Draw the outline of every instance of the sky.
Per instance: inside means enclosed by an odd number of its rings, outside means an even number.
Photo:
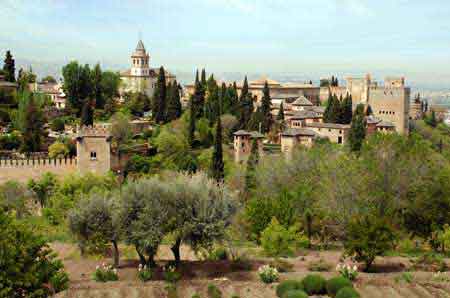
[[[370,73],[382,79],[386,75],[402,75],[415,84],[426,84],[450,85],[450,1],[444,0],[193,0],[0,0],[0,56],[7,49],[11,50],[19,65],[31,64],[35,67],[61,65],[72,60],[89,63],[100,62],[104,68],[120,69],[128,67],[130,60],[129,56],[141,37],[151,57],[151,64],[155,67],[162,65],[176,72],[193,73],[195,69],[204,67],[211,72],[224,73],[252,73],[270,75],[288,74],[293,77],[317,80],[321,77],[336,74],[340,76]]]

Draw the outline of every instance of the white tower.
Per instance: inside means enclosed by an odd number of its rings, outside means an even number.
[[[139,40],[136,49],[132,55],[131,57],[132,61],[131,75],[134,76],[149,76],[150,72],[149,64],[150,58],[148,54],[147,54],[143,43],[142,40]]]

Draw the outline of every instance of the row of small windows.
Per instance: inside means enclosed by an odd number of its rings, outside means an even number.
[[[381,110],[380,109],[379,114],[384,114],[395,115],[395,111],[385,111]]]
[[[143,59],[133,59],[133,64],[137,65],[141,64],[143,65],[147,65],[147,62]]]

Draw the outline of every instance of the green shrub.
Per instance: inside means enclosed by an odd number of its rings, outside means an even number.
[[[329,296],[334,297],[335,297],[337,293],[341,288],[348,287],[353,287],[352,282],[348,279],[344,277],[340,276],[338,277],[334,277],[327,281],[326,286],[327,292]]]
[[[208,251],[206,257],[207,260],[216,261],[223,260],[227,260],[228,258],[228,251],[223,247],[217,247],[211,251]]]
[[[164,268],[163,276],[166,282],[170,283],[174,283],[178,282],[181,278],[181,273],[177,271],[175,266],[169,264],[169,265]]]
[[[196,293],[192,295],[192,298],[201,298],[199,294],[197,293]]]
[[[293,226],[288,229],[281,225],[276,218],[272,218],[271,222],[267,227],[261,234],[261,244],[264,251],[268,256],[289,256],[293,255],[294,250],[299,247],[299,243],[301,243],[302,236],[298,232],[297,227]]]
[[[327,272],[331,270],[332,266],[331,264],[326,262],[323,258],[322,258],[317,261],[313,261],[308,264],[308,270],[318,272]]]
[[[285,293],[292,290],[303,290],[303,285],[301,281],[293,280],[287,280],[278,284],[276,288],[276,293],[278,297],[282,298]]]
[[[314,274],[310,274],[305,277],[302,281],[302,283],[304,287],[305,292],[310,295],[318,295],[325,294],[326,292],[326,281],[322,276]]]
[[[261,281],[268,284],[268,283],[272,283],[278,280],[279,276],[278,270],[276,268],[272,267],[269,265],[263,265],[265,266],[261,266],[258,270],[258,274],[260,278]]]
[[[396,236],[392,227],[386,219],[370,215],[368,216],[361,216],[353,218],[350,220],[346,227],[346,238],[344,242],[345,254],[352,257],[359,262],[364,262],[366,266],[366,270],[368,270],[377,256],[382,255],[394,247]]]
[[[222,298],[222,293],[219,288],[215,285],[213,284],[209,284],[208,286],[207,293],[209,298]]]
[[[139,264],[138,271],[137,276],[138,274],[138,279],[142,281],[143,282],[149,281],[152,277],[153,274],[151,268],[147,268],[147,266],[146,265],[142,266],[142,264]]]
[[[337,294],[335,298],[359,298],[360,296],[358,292],[354,289],[351,287],[345,287],[341,289],[340,289]]]
[[[301,290],[289,290],[284,294],[282,298],[308,298],[308,294]]]
[[[110,265],[102,264],[102,266],[97,266],[95,271],[94,272],[92,277],[94,281],[100,282],[117,281],[119,278],[117,272],[117,270],[111,266]]]

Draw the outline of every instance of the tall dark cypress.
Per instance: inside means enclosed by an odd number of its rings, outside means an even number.
[[[163,123],[165,122],[165,118],[166,90],[166,82],[165,71],[163,67],[161,65],[159,72],[159,74],[155,92],[153,100],[153,105],[152,109],[153,117],[156,123]]]
[[[364,106],[363,104],[359,104],[356,109],[354,116],[351,123],[351,126],[349,134],[349,142],[350,150],[353,151],[359,151],[361,148],[364,139],[366,134],[366,130],[364,110]]]
[[[223,159],[222,138],[222,131],[221,120],[220,115],[217,119],[216,132],[214,142],[214,149],[212,159],[212,170],[211,168],[212,177],[218,182],[222,182],[224,178],[224,163]]]
[[[188,142],[191,148],[193,147],[195,139],[196,122],[196,118],[195,115],[196,115],[194,103],[194,96],[192,96],[190,102],[190,112],[189,116],[188,135]]]
[[[207,84],[206,76],[206,72],[205,69],[202,69],[201,74],[201,84],[204,89],[205,90],[206,90]]]
[[[10,51],[8,50],[6,53],[6,58],[5,56],[4,62],[3,69],[5,73],[5,80],[9,82],[14,82],[16,81],[15,76],[15,61]]]
[[[202,86],[201,82],[200,82],[196,80],[195,89],[194,88],[194,93],[191,98],[191,103],[192,105],[194,118],[197,119],[203,117],[204,114],[205,96],[204,88]]]
[[[279,111],[277,116],[277,120],[280,121],[284,121],[284,110],[283,103],[281,103],[280,106]]]
[[[271,104],[270,90],[267,82],[266,80],[263,90],[263,95],[261,103],[261,111],[263,119],[262,123],[261,124],[261,132],[263,133],[267,133],[269,132],[272,125],[272,119],[271,108],[272,102]]]
[[[246,129],[250,120],[252,117],[253,112],[254,108],[253,103],[253,99],[251,93],[248,93],[245,97],[240,100],[239,105],[238,126],[239,129]]]
[[[244,81],[241,91],[240,98],[239,98],[240,100],[245,99],[247,95],[249,92],[247,76],[246,75]]]
[[[173,84],[169,84],[170,88],[168,86],[168,93],[167,106],[166,119],[168,122],[177,119],[181,116],[182,110],[179,91],[179,86],[176,80],[175,80]]]
[[[94,114],[91,100],[87,99],[86,99],[83,106],[81,116],[81,125],[88,126],[92,126],[94,121]]]
[[[39,151],[42,143],[43,127],[45,122],[43,113],[39,105],[36,101],[33,94],[31,94],[28,102],[26,108],[26,112],[22,130],[23,140],[21,150],[23,152],[27,152],[27,153]]]
[[[352,96],[348,94],[347,94],[344,100],[343,107],[343,124],[347,124],[351,123],[352,117]]]

